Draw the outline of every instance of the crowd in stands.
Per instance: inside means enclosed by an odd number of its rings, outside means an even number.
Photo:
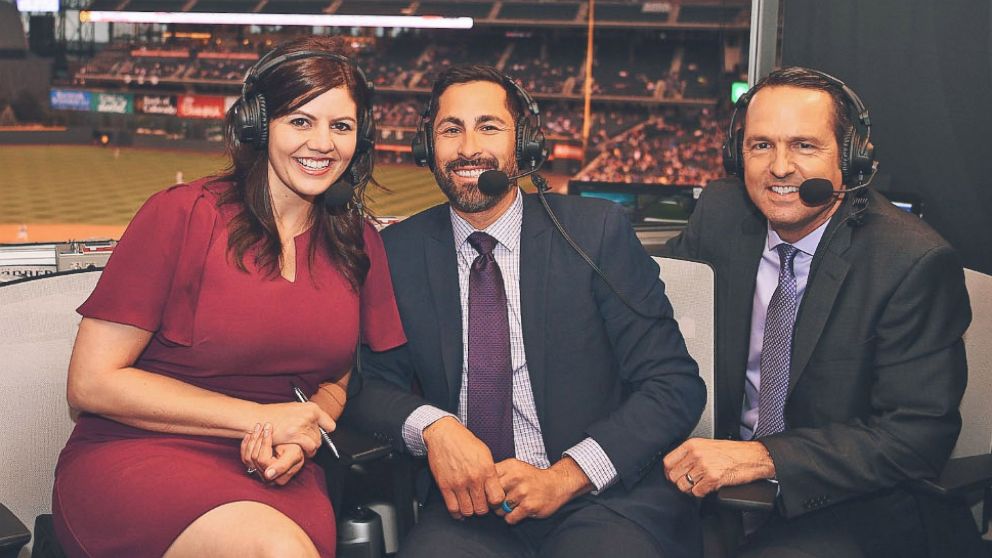
[[[247,71],[255,61],[251,60],[233,60],[210,58],[197,59],[197,65],[189,72],[184,77],[192,79],[201,79],[225,81],[239,81],[243,79]]]
[[[371,49],[366,40],[354,54],[369,77],[380,88],[427,90],[437,74],[453,64],[474,63],[497,64],[530,92],[537,95],[562,95],[576,98],[582,95],[585,76],[585,43],[580,35],[564,32],[541,36],[501,31],[471,34],[438,31],[429,35],[415,32],[376,38]],[[711,99],[716,97],[720,62],[718,41],[692,41],[684,48],[655,36],[620,42],[618,34],[604,32],[596,47],[592,90],[594,96],[627,96],[666,99]],[[234,90],[252,61],[221,55],[228,53],[259,55],[272,40],[251,42],[216,39],[204,44],[186,43],[111,45],[88,62],[76,75],[78,83],[94,76],[120,81],[156,77],[200,79],[228,82]],[[180,47],[189,53],[185,58],[133,57],[131,51],[143,46],[153,49]]]
[[[722,175],[721,145],[726,123],[714,116],[714,110],[709,108],[695,109],[619,105],[610,108],[597,106],[592,112],[587,157],[592,162],[575,177],[581,180],[689,185],[702,185]],[[419,124],[424,100],[413,96],[386,96],[376,102],[375,111],[379,145],[408,146]],[[541,104],[542,127],[549,142],[563,141],[575,145],[581,144],[582,124],[581,104],[561,102],[546,102]],[[409,153],[390,150],[379,154],[380,162],[412,163]]]
[[[672,184],[701,184],[721,174],[720,145],[723,131],[712,109],[676,108],[662,102],[670,99],[717,98],[721,50],[717,41],[666,41],[654,34],[627,41],[616,40],[626,30],[598,37],[592,95],[640,97],[642,102],[593,103],[585,161],[593,161],[577,175],[577,179]],[[440,31],[431,33],[407,32],[353,41],[354,56],[380,91],[376,98],[375,114],[381,158],[394,162],[412,162],[406,150],[419,123],[425,92],[439,72],[455,63],[494,63],[539,99],[545,133],[550,141],[582,145],[582,96],[584,81],[585,38],[563,30],[544,35],[504,31],[473,34]],[[111,43],[75,73],[75,83],[85,85],[100,76],[126,83],[148,83],[167,78],[180,87],[185,79],[195,92],[198,86],[211,93],[236,94],[247,69],[279,37],[257,36],[252,39],[216,38],[207,41],[177,40],[149,43]],[[180,53],[166,56],[136,55],[139,48]],[[230,83],[209,90],[210,82]]]
[[[637,126],[606,143],[597,158],[578,174],[577,179],[591,181],[628,182],[686,185],[702,185],[723,175],[721,152],[725,123],[716,117],[713,110],[708,108],[693,110],[668,108],[644,124]]]

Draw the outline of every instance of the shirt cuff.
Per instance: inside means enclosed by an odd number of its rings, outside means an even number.
[[[570,457],[579,465],[596,489],[591,494],[596,495],[615,484],[618,479],[618,473],[612,462],[600,445],[592,437],[588,437],[566,451],[562,454]]]
[[[416,409],[411,413],[403,424],[402,429],[402,436],[405,444],[408,450],[412,455],[420,457],[426,455],[427,452],[426,445],[423,439],[423,430],[438,420],[449,416],[456,419],[455,415],[452,414],[430,405],[422,405]]]

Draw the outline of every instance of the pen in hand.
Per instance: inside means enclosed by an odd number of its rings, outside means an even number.
[[[340,459],[340,455],[335,445],[326,431],[318,425],[318,429],[324,442],[336,458]],[[292,387],[295,397],[299,402],[303,403],[308,402],[308,399],[302,390],[293,383]]]

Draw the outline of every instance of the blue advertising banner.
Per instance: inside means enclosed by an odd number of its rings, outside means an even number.
[[[50,103],[52,109],[65,110],[89,111],[91,107],[91,93],[86,91],[71,90],[52,88],[50,91]]]

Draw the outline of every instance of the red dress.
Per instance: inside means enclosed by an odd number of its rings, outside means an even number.
[[[230,185],[203,180],[157,193],[138,211],[114,252],[93,294],[78,310],[82,316],[137,326],[155,334],[134,366],[234,397],[264,403],[293,401],[290,383],[296,383],[307,393],[314,393],[320,383],[332,380],[350,366],[356,343],[360,312],[363,341],[379,351],[405,344],[381,238],[370,224],[363,235],[371,266],[359,298],[324,253],[318,250],[311,273],[308,268],[309,233],[296,237],[297,268],[296,281],[268,277],[252,266],[250,253],[245,259],[250,273],[241,272],[227,255],[227,224],[236,211],[232,206],[217,207],[217,193]],[[191,522],[213,508],[235,501],[258,501],[281,511],[304,529],[323,556],[334,556],[335,523],[321,468],[310,461],[285,487],[267,486],[247,475],[240,459],[240,440],[158,433],[132,427],[95,415],[83,413],[60,456],[56,470],[53,509],[57,534],[68,556],[160,557]]]

